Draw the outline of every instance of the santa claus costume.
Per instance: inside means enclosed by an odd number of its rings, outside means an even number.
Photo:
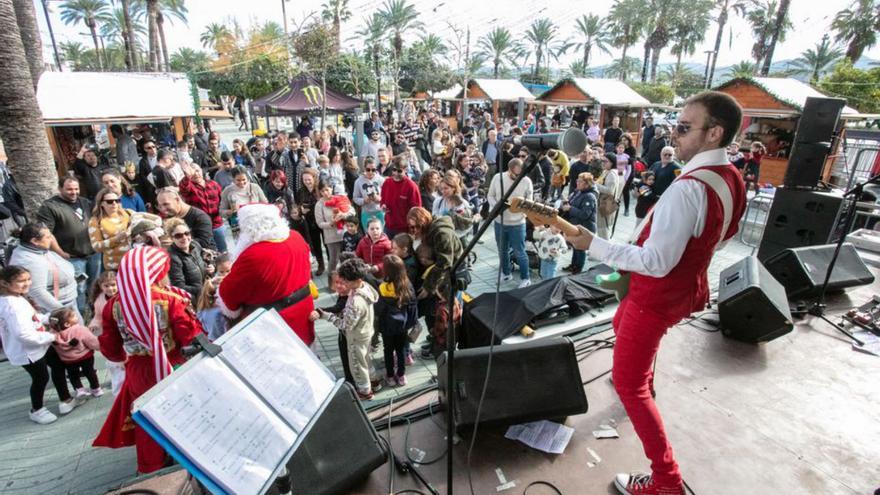
[[[241,318],[257,308],[274,308],[306,345],[311,345],[314,340],[314,323],[308,319],[315,306],[310,291],[311,268],[309,247],[299,233],[290,230],[287,221],[281,217],[279,210],[275,205],[258,203],[242,206],[238,211],[240,230],[238,241],[233,251],[234,261],[230,272],[223,280],[218,291],[218,303],[225,316],[232,319]]]
[[[173,366],[184,363],[181,347],[188,345],[197,334],[204,331],[193,310],[187,293],[168,284],[167,275],[170,268],[170,258],[164,250],[148,246],[141,246],[129,251],[121,260],[117,276],[118,294],[110,298],[104,308],[102,317],[103,331],[99,338],[101,352],[110,361],[125,362],[125,379],[105,422],[92,446],[118,448],[136,445],[138,473],[149,473],[163,468],[166,461],[165,451],[131,418],[131,409],[135,400],[170,373]]]

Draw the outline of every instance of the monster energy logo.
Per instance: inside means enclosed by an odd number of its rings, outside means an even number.
[[[312,85],[302,88],[302,91],[310,105],[318,106],[323,101],[323,97],[322,92],[320,87]]]

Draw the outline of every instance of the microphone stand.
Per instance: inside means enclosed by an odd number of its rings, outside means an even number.
[[[502,197],[491,210],[474,236],[458,258],[453,264],[448,274],[449,280],[449,292],[447,296],[448,325],[446,338],[447,370],[446,398],[447,402],[447,495],[453,495],[453,456],[455,425],[454,414],[455,407],[454,360],[456,341],[453,313],[456,296],[458,289],[455,275],[468,258],[469,254],[474,250],[481,238],[507,205],[507,201],[520,183],[534,168],[538,162],[533,151],[529,150],[530,155],[527,163],[523,167],[522,171],[506,192],[503,186],[503,177],[499,177],[499,183],[501,187]],[[499,163],[498,174],[508,173],[506,171],[502,171]]]

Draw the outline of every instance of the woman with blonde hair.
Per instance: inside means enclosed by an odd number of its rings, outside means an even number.
[[[470,233],[470,229],[475,220],[471,210],[471,204],[462,196],[463,188],[461,176],[457,171],[450,169],[441,179],[438,189],[440,194],[434,201],[432,208],[433,217],[448,216],[452,219],[455,232],[460,238],[465,239]]]
[[[102,188],[95,197],[95,205],[89,223],[88,231],[92,248],[97,252],[102,253],[103,267],[107,270],[116,270],[123,255],[131,249],[131,241],[128,230],[131,222],[131,211],[121,207],[121,195],[108,188]]]

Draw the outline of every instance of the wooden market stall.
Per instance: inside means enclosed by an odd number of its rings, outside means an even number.
[[[586,107],[590,115],[598,118],[598,126],[603,129],[610,126],[613,118],[617,115],[621,119],[620,126],[626,131],[632,134],[636,140],[635,147],[639,146],[641,128],[644,110],[653,106],[649,101],[640,95],[623,82],[617,79],[597,78],[565,78],[556,83],[553,87],[538,97],[538,101],[564,106],[581,107]]]
[[[811,86],[794,78],[777,78],[755,77],[733,79],[718,86],[715,90],[730,94],[742,106],[744,116],[742,129],[739,136],[741,148],[748,149],[753,141],[761,141],[767,149],[767,153],[761,162],[759,182],[772,184],[777,186],[782,184],[788,165],[788,157],[800,117],[808,97],[827,97]],[[856,109],[844,107],[841,118],[860,118]],[[826,179],[834,160],[835,152],[832,150],[827,161],[824,175]]]
[[[457,100],[463,100],[465,104],[483,101],[490,103],[494,122],[500,122],[499,116],[515,116],[517,112],[517,104],[521,98],[527,103],[534,101],[535,97],[521,82],[515,79],[473,79],[468,81],[466,98],[463,90],[459,91],[455,98]]]
[[[175,143],[183,137],[198,109],[196,105],[198,95],[187,76],[181,73],[106,73],[84,72],[43,72],[38,85],[37,95],[51,149],[60,173],[64,173],[82,145],[92,141],[102,147],[114,147],[112,135],[107,131],[111,124],[131,125],[138,124],[162,124],[168,126],[167,139],[173,139]]]

